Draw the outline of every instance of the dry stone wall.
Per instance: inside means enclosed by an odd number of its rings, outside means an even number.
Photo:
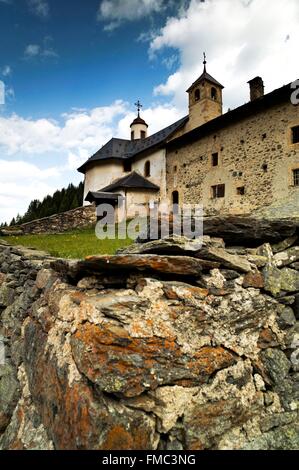
[[[265,244],[257,248],[227,247],[221,238],[204,237],[203,244],[177,237],[160,241],[134,245],[114,256],[91,257],[83,261],[55,259],[46,254],[0,243],[0,332],[5,337],[6,360],[0,367],[0,448],[5,449],[186,449],[295,449],[299,447],[299,245],[297,234],[278,244]]]
[[[2,230],[3,235],[15,234],[20,235],[51,233],[61,233],[72,230],[88,227],[96,224],[96,210],[94,205],[81,207],[65,212],[29,222],[21,225],[17,227],[13,227],[6,230]]]

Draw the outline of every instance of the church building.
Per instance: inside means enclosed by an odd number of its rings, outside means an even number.
[[[259,76],[249,81],[250,102],[223,114],[223,85],[209,74],[204,60],[203,74],[187,90],[189,101],[189,114],[178,121],[153,135],[148,136],[148,125],[140,116],[141,104],[137,103],[138,114],[130,127],[130,140],[113,138],[107,143],[78,169],[85,177],[84,204],[94,204],[109,203],[118,208],[123,217],[134,217],[136,205],[148,208],[157,203],[180,204],[203,204],[205,214],[248,214],[257,209],[290,199],[299,205],[299,106],[292,103],[291,96],[294,91],[289,84],[265,95],[263,79]]]

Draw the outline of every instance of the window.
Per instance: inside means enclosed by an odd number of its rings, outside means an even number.
[[[211,96],[212,100],[216,101],[217,99],[217,91],[215,87],[212,87],[211,90]]]
[[[146,132],[145,131],[141,131],[141,139],[145,139],[146,137]]]
[[[218,153],[213,153],[212,156],[212,166],[215,167],[219,165],[219,158]]]
[[[242,187],[238,187],[237,190],[237,195],[241,196],[245,195],[245,188],[243,185]]]
[[[195,101],[199,101],[200,99],[200,91],[201,90],[197,89],[195,91],[194,97],[195,95]]]
[[[267,164],[263,164],[262,167],[263,171],[266,172],[268,171],[268,165]]]
[[[150,161],[147,161],[145,164],[144,169],[144,173],[145,177],[150,177],[151,174]]]
[[[124,161],[123,166],[124,173],[125,172],[131,172],[132,170],[132,165],[130,161]]]
[[[298,143],[299,143],[299,126],[297,126],[292,128],[292,142],[293,144]]]
[[[218,185],[212,186],[212,198],[215,199],[220,198],[224,198],[225,196],[225,185],[223,184]]]
[[[173,169],[174,173],[177,173],[177,165],[175,165]]]
[[[293,170],[293,176],[294,186],[299,187],[299,169],[295,169],[297,170]]]
[[[131,140],[135,140],[133,139],[135,138],[134,131],[131,131]]]
[[[177,214],[179,209],[179,195],[178,191],[173,191],[172,196],[173,212],[175,214]]]

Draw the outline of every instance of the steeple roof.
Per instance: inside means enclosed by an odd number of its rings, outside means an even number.
[[[205,70],[199,78],[188,88],[187,92],[191,91],[192,89],[203,81],[205,80],[221,88],[222,89],[225,87],[222,85]]]
[[[204,69],[202,75],[188,88],[187,93],[189,93],[192,89],[203,81],[205,80],[221,88],[222,89],[225,87],[221,85],[221,84],[208,73],[207,74],[206,66],[207,64],[206,55],[204,52],[204,59],[203,63],[204,65]]]

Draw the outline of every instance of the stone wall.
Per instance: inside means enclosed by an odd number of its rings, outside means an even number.
[[[0,449],[191,449],[294,449],[299,447],[298,403],[299,398],[299,239],[294,235],[278,245],[265,244],[255,249],[242,247],[226,248],[222,239],[205,236],[202,247],[195,241],[177,238],[132,246],[115,256],[92,257],[82,261],[57,260],[36,251],[0,244],[0,332],[6,339],[6,361],[0,368]]]
[[[21,229],[24,234],[60,233],[79,228],[91,226],[96,224],[96,211],[94,205],[90,205],[85,207],[80,207],[63,213],[52,215],[52,216],[36,220],[21,225],[18,229]]]
[[[176,145],[167,152],[167,184],[168,198],[171,202],[173,191],[179,191],[181,203],[202,203],[207,214],[218,213],[244,214],[286,198],[293,197],[299,193],[299,187],[294,187],[293,170],[299,168],[299,144],[292,144],[291,135],[291,128],[299,124],[299,107],[286,103],[244,119],[217,132],[213,132],[197,141],[180,147]],[[225,198],[212,199],[212,186],[225,184]],[[212,157],[213,153],[218,153],[219,162],[218,166],[212,167]],[[244,194],[238,194],[238,188],[244,188]]]

